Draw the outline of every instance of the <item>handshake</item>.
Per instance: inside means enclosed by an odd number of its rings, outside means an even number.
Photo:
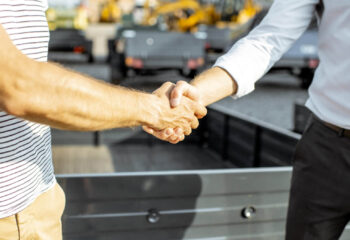
[[[198,118],[199,119],[203,118],[207,113],[207,109],[203,106],[198,90],[193,86],[184,81],[180,81],[175,84],[168,82],[164,83],[160,88],[156,90],[153,94],[156,98],[155,105],[157,116],[154,116],[155,121],[148,121],[147,125],[143,125],[143,130],[152,135],[162,140],[175,144],[184,140],[185,136],[191,134],[192,130],[198,128],[199,124]]]

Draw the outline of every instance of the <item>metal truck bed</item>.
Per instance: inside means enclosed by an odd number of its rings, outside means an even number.
[[[106,132],[84,134],[67,142],[68,133],[53,131],[53,141],[56,147],[64,147],[68,144],[90,143],[106,147],[111,157],[109,172],[58,174],[57,178],[67,195],[67,205],[63,220],[64,240],[92,239],[105,240],[135,240],[139,239],[160,240],[184,239],[193,240],[283,239],[291,171],[290,162],[294,148],[300,136],[291,132],[276,128],[268,124],[226,113],[222,108],[209,109],[207,120],[184,144],[172,145],[161,142],[137,130],[128,131],[122,130],[114,130]],[[88,163],[98,165],[98,158]],[[347,231],[342,239],[350,239]],[[79,143],[79,137],[85,141]]]

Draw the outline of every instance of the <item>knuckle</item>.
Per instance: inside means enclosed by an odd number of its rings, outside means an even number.
[[[177,97],[181,95],[181,91],[178,89],[174,89],[173,94],[174,97]]]
[[[172,82],[168,81],[164,83],[163,86],[165,86],[169,87],[174,85]]]
[[[186,136],[187,134],[187,136],[191,134],[192,131],[191,128],[188,128],[185,133]]]
[[[181,80],[176,83],[179,85],[184,85],[188,83],[183,80]]]
[[[165,133],[163,132],[158,135],[160,137],[158,138],[164,139],[168,138],[167,137]]]

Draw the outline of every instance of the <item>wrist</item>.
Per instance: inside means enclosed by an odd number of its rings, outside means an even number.
[[[201,84],[197,82],[194,79],[194,81],[190,83],[191,87],[193,87],[198,97],[197,103],[198,102],[200,104],[204,106],[205,104],[205,100],[201,90]]]
[[[142,110],[138,112],[140,125],[153,127],[156,126],[159,121],[161,109],[161,103],[159,97],[153,94],[143,94],[143,95],[139,102],[141,103],[140,110]]]

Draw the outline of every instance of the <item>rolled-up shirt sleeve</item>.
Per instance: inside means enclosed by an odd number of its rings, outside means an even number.
[[[234,97],[237,98],[245,95],[253,91],[255,87],[255,82],[261,78],[281,57],[302,34],[307,28],[311,21],[317,4],[320,0],[275,0],[266,16],[258,26],[250,32],[247,36],[240,40],[224,55],[217,60],[214,66],[225,69],[233,78],[236,82],[238,87],[237,91]]]

